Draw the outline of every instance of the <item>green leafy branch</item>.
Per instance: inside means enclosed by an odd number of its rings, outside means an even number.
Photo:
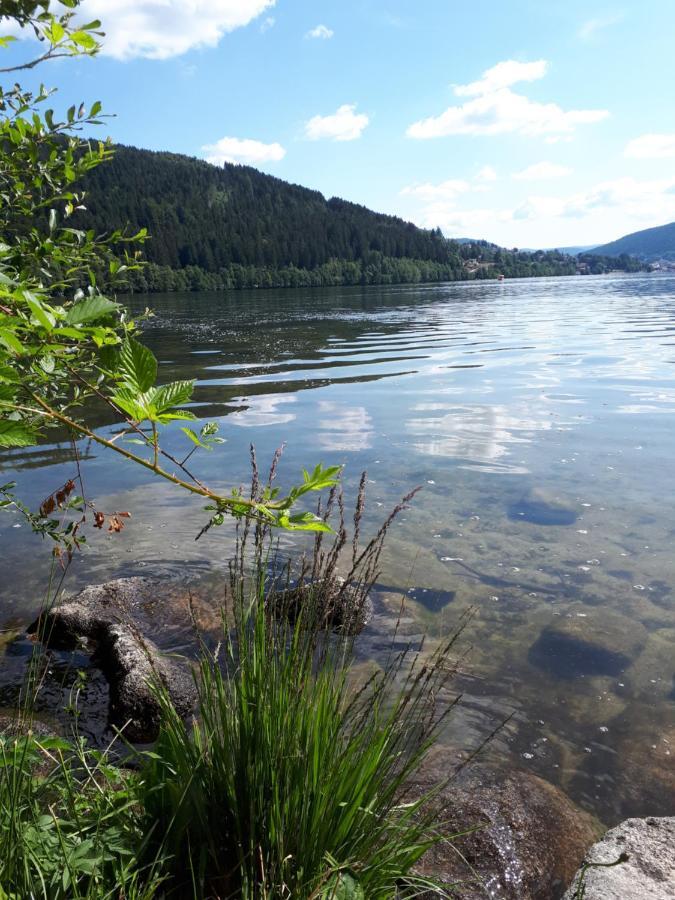
[[[96,20],[87,23],[77,24],[73,22],[80,0],[60,0],[61,5],[66,7],[67,11],[57,15],[50,10],[50,0],[0,0],[0,18],[7,17],[12,18],[27,31],[31,32],[38,41],[48,48],[29,61],[0,69],[0,73],[7,73],[21,70],[29,70],[46,61],[59,58],[83,55],[95,55],[100,48],[99,38],[103,37],[100,21]],[[0,36],[0,48],[7,47],[17,39],[14,35]]]

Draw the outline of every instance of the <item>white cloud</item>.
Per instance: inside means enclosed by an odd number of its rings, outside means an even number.
[[[463,97],[480,96],[508,87],[520,82],[529,82],[540,79],[545,76],[549,65],[544,59],[528,63],[523,63],[513,60],[508,60],[499,63],[484,72],[481,79],[466,85],[453,87],[455,95]]]
[[[418,140],[451,135],[492,135],[515,133],[523,135],[560,138],[570,135],[578,125],[600,122],[610,114],[605,110],[564,110],[556,104],[533,101],[511,90],[511,85],[523,81],[531,81],[541,78],[546,73],[547,63],[543,60],[531,63],[521,63],[511,60],[498,64],[485,72],[480,80],[454,89],[456,95],[474,98],[459,106],[451,106],[439,115],[415,122],[407,130],[407,135]]]
[[[305,37],[313,39],[331,39],[334,35],[334,31],[325,25],[324,24],[320,24],[306,33]]]
[[[621,215],[637,222],[655,222],[675,214],[675,178],[647,180],[640,180],[628,176],[599,183],[590,189],[567,196],[531,196],[512,213],[516,219],[537,219],[542,217],[583,218],[601,211],[620,211]]]
[[[654,133],[643,135],[630,141],[626,147],[624,153],[625,157],[645,159],[670,158],[675,157],[675,134],[663,134]]]
[[[180,55],[194,48],[215,47],[226,33],[247,25],[266,10],[274,6],[276,0],[83,0],[79,10],[83,20],[101,19],[106,36],[103,45],[103,53],[122,60],[138,57],[165,59]]]
[[[453,199],[460,194],[469,191],[471,186],[467,181],[450,179],[438,184],[426,183],[412,185],[404,187],[401,191],[401,195],[421,197],[428,200],[437,199]]]
[[[329,139],[337,141],[349,141],[359,138],[369,123],[369,117],[365,114],[356,114],[356,104],[344,104],[338,108],[334,114],[326,116],[316,115],[305,124],[305,136],[311,140]]]
[[[521,171],[513,174],[512,177],[517,180],[543,180],[567,176],[571,174],[572,170],[568,167],[546,161],[533,164]]]
[[[286,150],[278,143],[266,144],[256,140],[231,137],[224,137],[213,144],[202,146],[207,161],[216,165],[221,165],[227,162],[231,163],[257,165],[268,162],[279,161],[285,156]]]
[[[276,20],[273,16],[267,16],[263,21],[260,26],[260,32],[264,33],[274,27]]]
[[[484,165],[475,176],[475,181],[483,183],[496,181],[498,176],[496,171],[491,165]]]
[[[579,30],[578,35],[582,40],[587,41],[591,40],[600,31],[604,29],[620,22],[625,16],[621,13],[615,13],[590,19],[583,23]]]
[[[419,226],[430,228],[440,227],[448,237],[476,237],[491,240],[506,246],[547,247],[602,243],[627,233],[675,220],[675,177],[659,179],[642,179],[623,177],[597,183],[585,190],[557,195],[551,194],[536,194],[528,196],[517,206],[463,208],[467,199],[476,197],[476,193],[468,193],[459,198],[430,197],[422,198],[421,206],[410,216]]]

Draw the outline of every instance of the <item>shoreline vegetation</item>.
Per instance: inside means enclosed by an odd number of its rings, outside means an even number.
[[[166,293],[224,291],[235,290],[430,284],[453,282],[496,281],[502,274],[504,279],[548,277],[647,271],[645,265],[632,258],[626,260],[584,255],[585,270],[580,271],[578,263],[570,257],[552,261],[533,253],[511,253],[509,262],[480,264],[474,269],[463,267],[459,270],[451,264],[405,258],[392,258],[373,253],[367,262],[333,259],[315,269],[304,269],[291,266],[275,269],[269,267],[232,265],[218,272],[209,272],[196,266],[186,266],[183,270],[149,263],[140,270],[128,272],[123,287],[130,293]],[[105,272],[99,275],[105,282]]]

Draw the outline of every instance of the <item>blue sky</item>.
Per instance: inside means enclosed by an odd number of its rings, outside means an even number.
[[[572,0],[257,0],[83,0],[85,13],[101,18],[107,35],[103,55],[93,60],[59,61],[22,80],[31,83],[39,78],[60,88],[62,104],[100,99],[115,116],[101,130],[119,142],[218,160],[240,160],[285,179],[432,227],[439,225],[447,236],[483,237],[507,246],[542,247],[599,243],[635,230],[675,220],[675,51],[675,4],[670,0],[631,0],[620,4]],[[2,52],[9,63],[30,49],[23,41]]]

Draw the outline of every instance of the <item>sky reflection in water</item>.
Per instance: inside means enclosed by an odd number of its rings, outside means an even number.
[[[254,441],[261,462],[286,441],[281,482],[292,483],[303,465],[345,463],[347,489],[352,492],[362,469],[369,470],[369,528],[412,486],[424,488],[393,531],[385,556],[375,621],[362,641],[361,656],[376,656],[398,608],[398,590],[410,589],[407,626],[410,634],[447,632],[467,605],[477,605],[477,615],[466,637],[474,646],[461,683],[468,702],[447,736],[449,760],[453,761],[512,711],[516,715],[493,749],[563,785],[577,800],[610,822],[629,814],[653,813],[674,781],[675,703],[673,691],[675,483],[675,278],[638,276],[526,281],[489,284],[156,296],[132,300],[140,311],[148,302],[158,313],[147,325],[146,338],[161,360],[160,379],[197,378],[194,412],[202,418],[218,419],[227,444],[199,460],[201,476],[223,487],[248,480],[248,444]],[[96,448],[83,446],[88,494],[104,509],[131,509],[134,517],[122,536],[95,535],[70,577],[71,586],[126,574],[205,574],[225,564],[230,541],[224,529],[193,542],[205,515],[200,507],[124,465],[101,459]],[[573,658],[545,668],[530,651],[544,628],[567,617],[582,617],[592,632],[610,613],[646,630],[646,643],[619,676],[575,672]],[[0,519],[3,560],[2,620],[22,622],[36,609],[48,572],[48,552],[14,516]],[[2,456],[2,481],[15,478],[33,506],[71,475],[66,446],[47,445]],[[170,450],[184,448],[184,437],[174,428],[167,440]]]

